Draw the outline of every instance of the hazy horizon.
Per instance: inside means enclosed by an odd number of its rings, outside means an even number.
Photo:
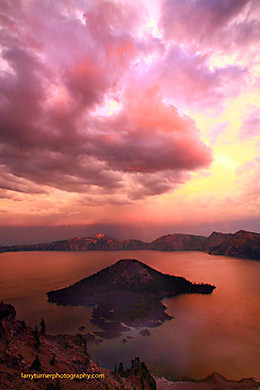
[[[228,226],[218,224],[215,229],[205,226],[181,227],[179,229],[168,227],[149,227],[147,232],[142,229],[137,230],[136,227],[102,225],[92,226],[56,226],[52,227],[48,226],[44,227],[40,226],[28,227],[20,227],[22,228],[15,227],[7,229],[0,226],[0,236],[1,238],[0,245],[8,245],[33,244],[70,239],[77,237],[94,236],[95,234],[102,233],[117,239],[135,239],[150,242],[164,235],[180,233],[183,234],[191,234],[195,235],[208,236],[213,232],[230,233],[234,233],[240,230],[244,230],[259,233],[259,231],[241,226],[240,222],[239,221]],[[257,221],[255,225],[251,222],[248,226],[253,226],[257,227]]]

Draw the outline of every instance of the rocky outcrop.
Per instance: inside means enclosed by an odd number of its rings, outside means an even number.
[[[219,245],[209,250],[209,253],[215,255],[221,255],[259,260],[260,260],[260,234],[241,230],[233,234],[227,235],[226,239]]]
[[[11,305],[4,304],[3,302],[0,302],[0,336],[3,340],[4,337],[7,343],[8,339],[8,334],[7,330],[9,329],[10,325],[12,325],[16,317],[16,315],[15,308]]]
[[[195,235],[185,234],[168,234],[157,239],[150,243],[150,249],[156,250],[167,251],[203,251],[207,240],[207,237]]]
[[[216,232],[212,232],[210,236],[207,239],[205,243],[204,250],[204,251],[208,252],[212,249],[220,245],[221,244],[225,241],[229,239],[232,235],[231,233],[225,234],[226,233]]]
[[[154,378],[144,363],[138,357],[133,360],[129,369],[125,369],[121,362],[114,370],[104,369],[92,361],[87,349],[88,341],[86,335],[59,335],[53,336],[37,334],[39,344],[35,345],[36,331],[27,326],[24,322],[15,320],[15,310],[13,306],[0,303],[0,323],[4,330],[0,336],[0,377],[1,389],[12,390],[57,390],[61,389],[80,390],[169,390],[213,390],[220,389],[233,390],[237,389],[248,390],[260,388],[258,383],[252,379],[243,379],[239,381],[228,381],[216,372],[202,381],[191,381],[172,382],[162,378]],[[58,377],[65,374],[69,376],[61,379]],[[76,375],[72,380],[71,375]]]
[[[140,361],[139,357],[138,357],[131,361],[131,368],[129,369],[124,369],[122,363],[120,363],[118,369],[116,369],[116,372],[121,376],[131,380],[131,381],[134,385],[136,389],[141,387],[144,390],[156,390],[156,382],[154,378],[152,376],[144,363]]]
[[[4,322],[8,322],[12,323],[15,319],[16,317],[16,313],[15,309],[12,305],[6,304],[5,304],[2,302],[0,302],[0,324],[2,324]]]
[[[24,322],[15,320],[15,310],[13,306],[0,303],[0,323],[4,331],[0,336],[0,377],[1,389],[18,390],[31,390],[36,389],[49,390],[68,389],[72,390],[77,389],[81,390],[85,389],[90,390],[133,390],[134,387],[137,390],[152,390],[156,389],[155,381],[146,366],[137,358],[132,363],[132,367],[128,370],[122,370],[118,373],[101,367],[92,361],[87,349],[87,338],[83,335],[68,335],[44,336],[29,327],[26,326]],[[68,374],[70,377],[60,379],[59,375]],[[70,379],[72,374],[75,375],[74,379]],[[36,337],[38,341],[37,346],[35,342]],[[30,379],[29,375],[36,377]],[[44,378],[45,373],[48,376]]]

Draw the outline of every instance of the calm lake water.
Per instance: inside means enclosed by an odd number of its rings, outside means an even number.
[[[176,317],[157,328],[151,329],[151,336],[145,337],[139,334],[140,329],[125,333],[123,337],[106,341],[98,346],[92,344],[89,348],[92,358],[102,366],[112,368],[121,361],[128,367],[132,358],[139,356],[155,374],[177,379],[185,377],[200,379],[215,371],[231,379],[239,379],[243,377],[260,377],[260,262],[210,255],[198,252],[119,251],[113,252],[91,252],[30,252],[4,253],[0,255],[0,300],[15,305],[18,319],[24,319],[28,325],[33,327],[40,322],[41,318],[45,319],[48,333],[76,333],[81,325],[86,327],[85,332],[99,330],[89,322],[92,309],[87,307],[63,307],[47,302],[45,292],[67,286],[123,258],[135,258],[162,272],[182,276],[194,282],[205,282],[213,284],[217,287],[211,295],[194,294],[164,299],[163,303],[167,306],[167,313]],[[135,336],[125,344],[121,340],[128,335]]]

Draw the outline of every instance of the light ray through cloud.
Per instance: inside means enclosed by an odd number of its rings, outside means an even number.
[[[240,220],[255,229],[257,219],[260,231],[259,187],[256,183],[260,158],[260,35],[260,3],[255,0],[238,1],[234,0],[157,0],[136,2],[109,0],[96,1],[62,0],[53,1],[21,0],[4,0],[0,6],[0,168],[1,172],[0,187],[0,225],[11,229],[34,226],[55,226],[62,231],[62,225],[82,226],[82,236],[86,226],[105,226],[109,234],[109,226],[124,226],[128,223],[132,235],[140,233],[140,225],[154,227],[154,233],[142,234],[144,239],[153,238],[165,225],[165,230],[182,231],[197,224],[205,234],[214,229],[214,222],[232,227],[233,221]]]

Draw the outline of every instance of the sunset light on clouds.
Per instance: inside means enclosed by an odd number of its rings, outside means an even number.
[[[1,243],[33,242],[71,237],[75,234],[83,236],[101,231],[119,237],[130,237],[151,240],[160,234],[180,232],[209,234],[212,230],[233,231],[240,229],[260,230],[260,0],[153,0],[137,2],[114,0],[109,1],[63,0],[2,0],[0,6],[0,203]]]

